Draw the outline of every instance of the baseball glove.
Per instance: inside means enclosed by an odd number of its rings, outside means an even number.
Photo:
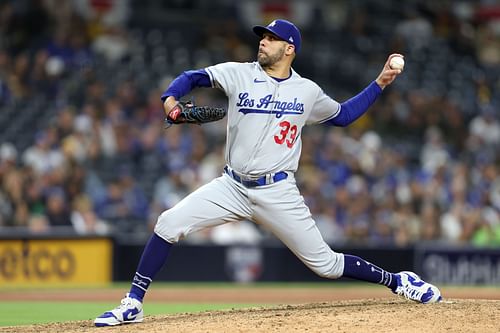
[[[226,109],[222,108],[211,107],[205,106],[195,106],[192,102],[188,101],[189,102],[178,102],[172,109],[168,114],[165,120],[165,127],[168,128],[174,124],[180,124],[184,123],[195,124],[202,125],[200,124],[216,121],[221,119],[225,117],[226,113]]]

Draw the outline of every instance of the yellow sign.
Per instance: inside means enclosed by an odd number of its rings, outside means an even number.
[[[98,284],[111,282],[112,256],[112,242],[108,239],[56,239],[28,240],[0,240],[0,287],[16,285],[21,285]]]

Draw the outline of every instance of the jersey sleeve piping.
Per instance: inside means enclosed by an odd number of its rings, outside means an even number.
[[[208,74],[209,75],[212,86],[212,88],[217,88],[216,82],[212,72],[207,68],[205,68],[205,69]]]
[[[336,111],[330,116],[318,122],[319,124],[320,122],[320,124],[328,121],[336,117],[340,112],[341,108],[341,104],[339,103],[338,102],[338,107]]]

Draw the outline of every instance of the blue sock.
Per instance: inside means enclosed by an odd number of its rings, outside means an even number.
[[[350,255],[344,255],[344,271],[343,276],[348,277],[355,279],[373,283],[381,284],[386,286],[393,290],[395,290],[397,286],[397,282],[395,274],[386,271],[368,262],[363,259],[356,256]]]
[[[156,273],[162,268],[165,263],[171,248],[172,244],[166,241],[154,233],[153,234],[146,245],[137,268],[130,291],[130,294],[142,302],[145,294]]]

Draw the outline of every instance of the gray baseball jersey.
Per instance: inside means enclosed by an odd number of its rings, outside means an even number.
[[[231,167],[242,174],[257,175],[281,171],[297,171],[301,150],[301,143],[300,134],[304,125],[325,121],[335,116],[340,111],[340,104],[327,96],[317,84],[310,80],[303,78],[293,70],[291,76],[280,83],[269,77],[257,62],[249,63],[240,63],[228,62],[209,67],[206,69],[211,78],[213,86],[222,89],[228,97],[228,127],[226,147],[226,160]]]
[[[301,132],[304,125],[328,121],[340,112],[340,104],[325,94],[319,86],[310,80],[303,78],[293,70],[289,78],[280,82],[268,76],[258,63],[230,63],[220,64],[206,68],[213,87],[222,89],[228,97],[228,115],[226,153],[227,169],[223,175],[193,192],[172,208],[160,214],[154,231],[167,241],[173,243],[192,232],[224,223],[246,219],[251,220],[267,228],[310,268],[320,276],[336,278],[343,274],[343,254],[333,252],[324,241],[295,183],[294,173],[297,169],[301,151]],[[244,180],[262,179],[266,182],[260,186],[246,186]],[[276,181],[275,174],[287,176]]]

